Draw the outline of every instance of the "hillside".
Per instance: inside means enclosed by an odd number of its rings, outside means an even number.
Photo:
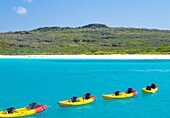
[[[0,54],[11,55],[15,55],[38,54],[170,54],[170,31],[166,30],[138,29],[140,28],[111,28],[105,25],[101,24],[90,24],[85,26],[75,28],[63,27],[65,28],[57,27],[45,27],[36,29],[29,31],[18,31],[14,32],[0,33]]]

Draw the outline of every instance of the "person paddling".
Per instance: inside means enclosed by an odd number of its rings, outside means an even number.
[[[156,85],[152,83],[151,86],[146,86],[146,90],[151,90],[157,88],[157,86]]]
[[[132,88],[128,88],[126,92],[127,93],[129,94],[133,92],[133,89]]]
[[[91,93],[88,93],[84,94],[83,100],[84,99],[90,99],[91,95]]]
[[[71,99],[72,102],[77,102],[77,97],[75,96],[74,95]]]
[[[156,85],[152,83],[151,86],[152,89],[155,89],[157,86]]]
[[[9,107],[11,108],[7,108],[4,112],[3,110],[3,114],[13,114],[15,112],[15,108],[13,107]]]

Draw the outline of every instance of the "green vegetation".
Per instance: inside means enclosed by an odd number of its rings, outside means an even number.
[[[90,24],[82,27],[72,28],[67,27],[63,28],[57,27],[49,27],[39,28],[34,30],[28,31],[18,31],[14,32],[0,33],[0,54],[9,55],[23,55],[30,54],[28,55],[35,54],[48,54],[46,55],[55,54],[93,54],[97,54],[95,55],[102,54],[170,54],[170,31],[166,30],[143,29],[133,28],[110,28],[105,25],[101,24]]]

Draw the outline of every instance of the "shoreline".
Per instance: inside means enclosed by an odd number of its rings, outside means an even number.
[[[83,55],[0,55],[0,59],[102,59],[119,60],[151,60],[155,59],[162,60],[170,60],[170,55],[158,55],[152,54],[154,55],[150,54],[131,54],[133,55],[127,54],[121,54],[105,55],[85,55],[81,54]]]

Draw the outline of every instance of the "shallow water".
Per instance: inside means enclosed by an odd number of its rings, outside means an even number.
[[[12,106],[17,108],[26,106],[32,102],[42,103],[48,105],[49,107],[45,112],[28,117],[31,118],[50,118],[54,117],[61,118],[80,118],[95,117],[102,118],[106,117],[123,118],[127,117],[130,118],[149,118],[169,118],[170,116],[169,110],[170,102],[170,92],[169,88],[170,80],[170,60],[166,60],[162,61],[158,60],[66,60],[44,59],[0,59],[0,110],[3,110],[7,108]],[[60,100],[68,99],[74,96],[81,97],[85,92],[90,92],[97,97],[96,101],[90,104],[82,106],[74,107],[69,107],[65,108],[59,107],[56,103]],[[112,100],[108,101],[104,100],[101,96],[103,94],[112,93],[117,90],[124,91],[129,87],[131,87],[139,92],[139,94],[132,98],[117,100]],[[159,90],[156,94],[146,95],[141,92],[141,89],[146,86],[152,83],[158,84]]]

